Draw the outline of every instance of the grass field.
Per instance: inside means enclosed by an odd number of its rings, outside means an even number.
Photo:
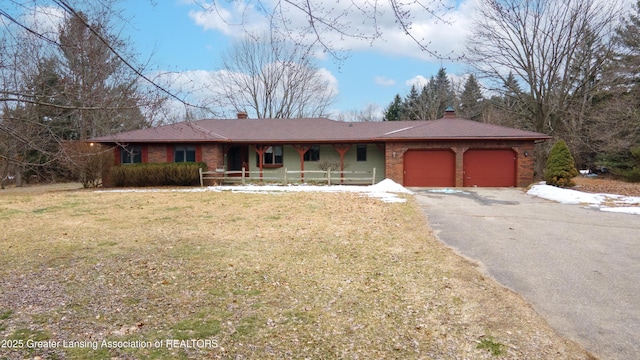
[[[454,254],[435,239],[416,203],[409,197],[407,203],[388,203],[354,194],[311,193],[247,194],[224,192],[184,193],[126,193],[79,191],[37,192],[0,192],[0,346],[0,358],[102,359],[237,358],[347,358],[351,359],[414,358],[458,359],[463,358],[583,359],[590,357],[579,346],[558,336],[521,298],[484,277],[475,265]]]

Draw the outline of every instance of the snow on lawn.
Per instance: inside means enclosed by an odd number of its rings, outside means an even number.
[[[217,186],[209,187],[213,190],[218,191],[247,192],[249,193],[260,192],[274,193],[277,192],[348,192],[365,194],[371,197],[378,198],[384,202],[392,203],[393,202],[404,202],[407,200],[397,196],[398,193],[412,194],[413,193],[390,179],[386,179],[376,184],[368,186],[346,185],[334,185],[328,186],[299,184],[301,185],[288,185],[284,186],[278,185],[254,185],[232,186]]]
[[[534,196],[567,204],[586,204],[589,206],[598,208],[602,211],[627,213],[640,215],[640,197],[631,197],[613,194],[598,194],[586,193],[569,189],[565,189],[547,185],[543,181],[531,187],[527,194]]]
[[[216,191],[227,191],[247,193],[267,193],[290,192],[342,192],[361,193],[368,196],[381,199],[380,200],[387,203],[402,202],[406,202],[406,199],[398,197],[398,194],[412,194],[411,191],[389,179],[386,179],[376,184],[367,186],[345,185],[333,185],[329,186],[301,184],[297,185],[251,185],[213,186],[196,188],[164,189],[131,189],[109,190],[103,190],[98,192],[193,192]]]

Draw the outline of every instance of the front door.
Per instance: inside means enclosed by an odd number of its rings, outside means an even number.
[[[240,146],[234,146],[230,147],[227,156],[227,171],[241,171],[243,167],[248,171],[248,146],[244,145]]]

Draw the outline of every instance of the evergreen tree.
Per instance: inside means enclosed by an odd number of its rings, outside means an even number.
[[[615,69],[617,73],[623,75],[623,78],[627,84],[631,84],[637,87],[640,82],[640,74],[637,70],[640,66],[640,0],[637,0],[635,7],[635,11],[628,16],[623,22],[622,26],[619,27],[616,32],[615,41],[620,47],[619,51],[616,57],[620,60],[615,63]]]
[[[504,104],[507,109],[508,110],[512,111],[519,107],[519,103],[521,102],[522,91],[520,86],[513,73],[511,71],[507,77],[504,81],[503,86],[503,92]]]
[[[439,91],[436,79],[432,76],[429,80],[427,84],[423,89],[421,96],[421,101],[423,105],[424,110],[424,114],[423,119],[432,120],[439,118],[438,114],[438,110],[440,105],[440,100],[438,95]]]
[[[384,121],[396,121],[401,120],[401,115],[403,107],[402,104],[402,100],[399,94],[396,94],[393,101],[389,105],[384,112]]]
[[[410,91],[398,106],[398,102],[400,99],[399,95],[394,99],[385,112],[385,120],[390,121],[395,119],[395,111],[398,110],[398,120],[433,120],[443,118],[446,107],[455,105],[456,101],[456,97],[451,82],[448,77],[444,68],[441,68],[436,77],[432,76],[419,93],[417,86],[412,84]]]
[[[467,79],[464,85],[464,88],[460,100],[460,114],[462,118],[478,121],[480,121],[482,116],[482,106],[483,96],[478,81],[472,73]]]
[[[410,91],[404,99],[402,104],[402,108],[401,119],[404,120],[419,120],[418,112],[418,108],[420,100],[420,95],[416,88],[413,84]]]
[[[440,68],[436,76],[435,81],[435,87],[437,100],[437,112],[436,119],[443,117],[446,108],[455,104],[455,93],[451,82],[449,78],[445,68]]]
[[[548,156],[546,165],[545,176],[545,180],[547,184],[559,187],[569,187],[576,186],[572,179],[578,175],[573,156],[564,140],[560,140],[554,144]]]
[[[129,74],[128,70],[120,60],[111,50],[87,25],[90,21],[81,13],[68,19],[61,25],[59,40],[62,53],[61,64],[61,75],[65,80],[65,100],[68,106],[75,108],[64,125],[68,133],[63,138],[67,140],[85,140],[92,137],[144,127],[147,123],[138,106],[140,99],[136,85],[138,81],[134,74]],[[92,29],[111,41],[111,47],[121,47],[122,43],[109,36],[103,24],[98,22],[91,24]]]
[[[426,103],[425,108],[427,114],[425,118],[431,120],[442,118],[447,107],[455,105],[455,92],[453,91],[453,87],[444,68],[440,68],[436,76],[430,78],[429,82],[426,87],[427,91],[423,93],[423,102]]]

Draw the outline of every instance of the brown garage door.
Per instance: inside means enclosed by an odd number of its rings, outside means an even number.
[[[508,187],[516,185],[516,156],[514,151],[510,149],[469,149],[464,154],[464,179],[463,184],[466,188],[468,186],[489,187]]]
[[[455,154],[449,150],[409,150],[404,155],[404,186],[447,187],[451,187],[455,186]]]

